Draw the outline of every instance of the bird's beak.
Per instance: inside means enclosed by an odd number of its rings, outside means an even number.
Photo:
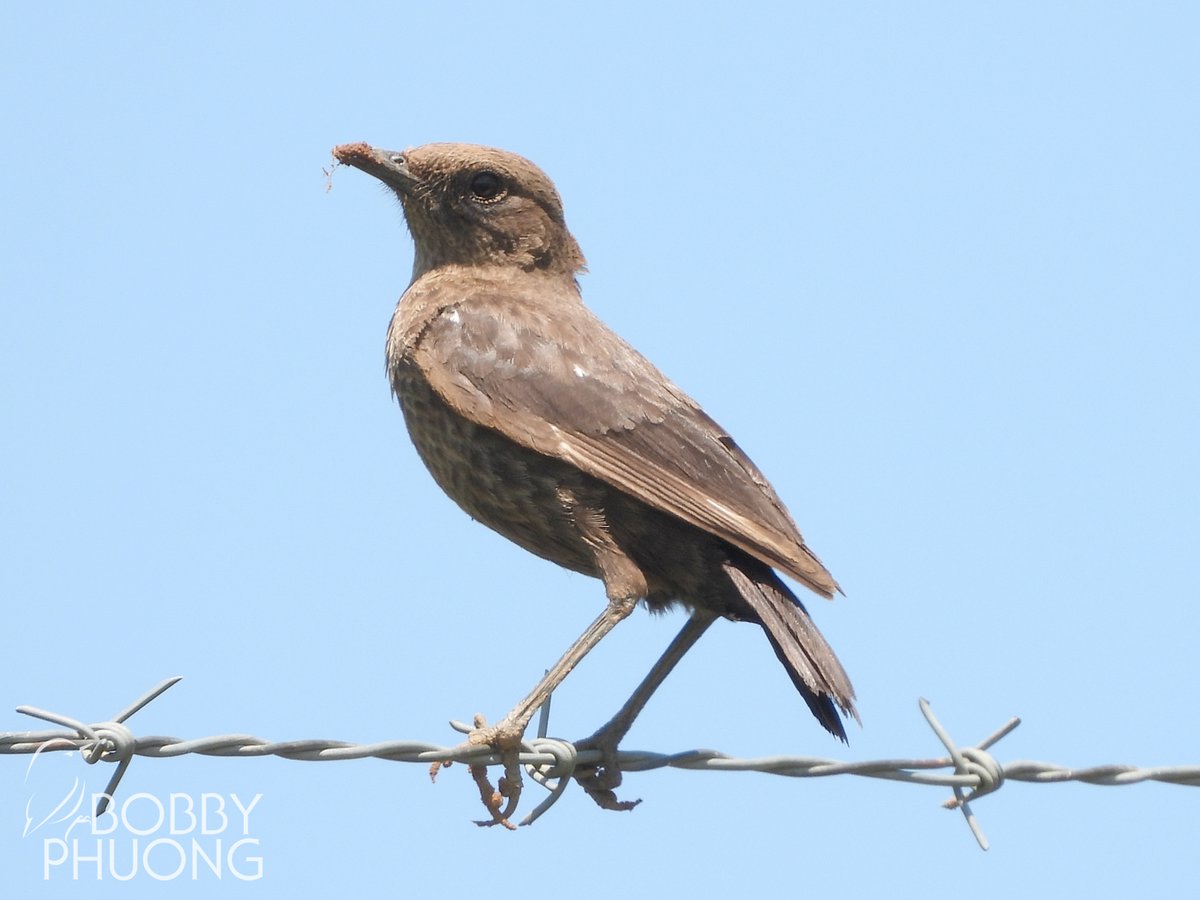
[[[332,152],[337,162],[357,168],[378,179],[401,195],[408,195],[420,181],[407,168],[403,154],[399,152],[379,149],[362,142],[336,146]]]

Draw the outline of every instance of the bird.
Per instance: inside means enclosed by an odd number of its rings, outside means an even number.
[[[608,601],[598,617],[526,697],[495,726],[479,715],[469,741],[507,753],[506,783],[486,802],[495,822],[506,825],[521,791],[514,753],[532,716],[584,655],[640,603],[655,613],[680,604],[690,612],[688,622],[624,707],[582,745],[599,748],[605,761],[579,779],[602,807],[628,809],[611,790],[621,782],[615,747],[660,682],[715,619],[757,624],[816,720],[830,733],[845,742],[844,717],[858,720],[854,689],[842,665],[780,572],[826,599],[841,589],[806,543],[781,498],[739,445],[701,407],[584,305],[578,279],[585,269],[585,256],[567,227],[560,194],[544,171],[516,153],[469,143],[433,143],[397,152],[359,142],[334,147],[335,160],[375,177],[397,195],[415,247],[412,277],[391,318],[386,345],[386,369],[415,449],[436,482],[466,513],[526,550],[567,569],[602,580]]]

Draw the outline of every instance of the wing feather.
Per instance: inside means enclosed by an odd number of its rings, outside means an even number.
[[[828,597],[839,587],[808,547],[780,499],[744,451],[693,401],[577,300],[537,305],[524,298],[495,295],[439,306],[404,352],[442,399],[462,415],[522,445],[567,462],[654,507],[720,537]]]

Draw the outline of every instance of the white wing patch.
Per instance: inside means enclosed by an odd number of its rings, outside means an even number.
[[[705,498],[705,504],[720,514],[733,518],[736,518],[736,514],[726,505],[711,498]]]

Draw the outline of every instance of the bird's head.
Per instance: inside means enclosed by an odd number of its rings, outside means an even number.
[[[339,146],[333,152],[336,159],[376,177],[399,196],[416,248],[414,277],[448,265],[476,267],[497,265],[573,278],[585,265],[584,257],[565,224],[561,200],[552,182],[536,165],[515,154],[482,146],[454,143],[430,144],[400,152],[384,150],[358,143]]]

